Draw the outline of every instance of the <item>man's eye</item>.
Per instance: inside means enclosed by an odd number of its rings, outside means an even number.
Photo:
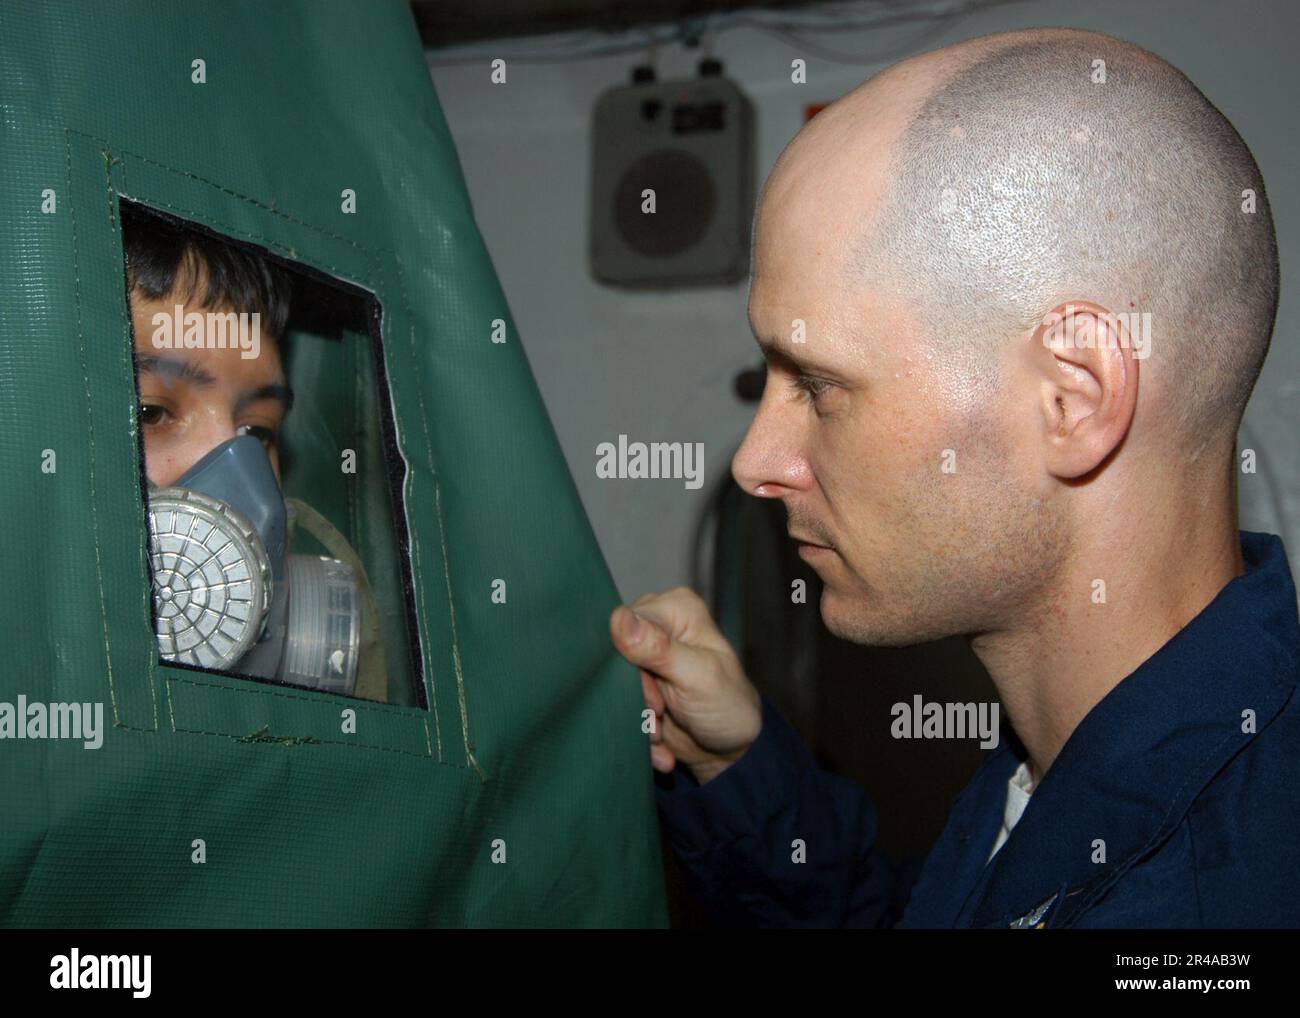
[[[277,434],[271,429],[263,426],[255,425],[246,425],[239,428],[237,433],[241,435],[250,435],[255,438],[268,448],[272,447],[277,442]]]
[[[830,383],[811,376],[800,374],[795,379],[794,386],[807,396],[809,402],[815,402],[816,398],[822,394],[831,387]]]
[[[146,426],[153,426],[162,423],[166,417],[167,413],[166,409],[162,406],[151,404],[141,404],[139,414],[139,418],[142,424]]]

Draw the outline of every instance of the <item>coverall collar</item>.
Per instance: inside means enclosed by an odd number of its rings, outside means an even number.
[[[1203,787],[1277,715],[1296,688],[1297,596],[1282,542],[1277,536],[1242,531],[1241,539],[1246,572],[1230,581],[1203,611],[1102,699],[1080,722],[1034,791],[1023,815],[994,859],[983,867],[1001,816],[969,811],[993,786],[1005,796],[1005,784],[1025,756],[1019,742],[1004,740],[967,790],[965,818],[954,833],[966,843],[964,871],[982,870],[956,919],[959,926],[1063,925],[1103,894],[1134,863],[1171,834]]]

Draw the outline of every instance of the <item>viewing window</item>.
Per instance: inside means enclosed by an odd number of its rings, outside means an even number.
[[[397,450],[380,330],[381,308],[371,294],[259,248],[123,199],[120,204],[139,409],[138,420],[154,625],[161,658],[170,665],[386,703],[425,707],[402,493],[406,467]]]

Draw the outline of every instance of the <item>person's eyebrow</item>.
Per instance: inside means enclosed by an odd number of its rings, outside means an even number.
[[[216,378],[208,372],[194,363],[180,358],[162,357],[151,355],[137,356],[137,364],[140,371],[158,375],[168,382],[183,381],[202,386],[210,386],[216,384]]]
[[[819,362],[814,359],[806,357],[802,352],[792,352],[788,346],[771,337],[757,337],[757,342],[769,363],[774,362],[801,372],[816,375],[826,375],[833,379],[845,378],[843,369],[826,362]]]
[[[292,389],[288,385],[271,384],[240,394],[233,411],[237,414],[252,404],[268,399],[279,400],[283,406],[283,412],[286,416],[292,408],[295,396]]]

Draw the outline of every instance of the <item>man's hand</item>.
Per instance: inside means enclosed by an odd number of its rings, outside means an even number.
[[[643,595],[629,607],[621,605],[611,614],[610,625],[614,646],[629,661],[639,667],[645,705],[655,713],[655,729],[651,736],[651,763],[655,769],[668,774],[680,762],[688,765],[699,784],[707,782],[738,760],[758,736],[762,723],[760,694],[744,674],[737,655],[716,626],[703,600],[692,590],[680,586],[664,593]]]

